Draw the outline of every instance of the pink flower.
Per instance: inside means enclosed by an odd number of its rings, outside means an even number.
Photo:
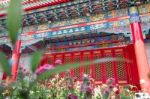
[[[67,99],[78,99],[78,97],[76,95],[72,94],[68,94]]]
[[[50,70],[54,68],[54,65],[45,64],[45,65],[39,67],[36,71],[37,74],[40,74],[48,70]]]
[[[59,59],[55,61],[55,64],[62,64],[62,60],[59,60]]]

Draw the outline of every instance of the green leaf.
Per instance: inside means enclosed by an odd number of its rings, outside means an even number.
[[[8,61],[5,54],[2,52],[0,52],[0,63],[2,67],[3,72],[10,76],[11,74],[11,68],[9,66]]]
[[[129,96],[124,95],[126,94],[120,94],[121,99],[133,99]]]
[[[38,77],[38,79],[46,79],[50,77],[51,75],[56,74],[63,72],[67,70],[69,70],[73,68],[77,68],[81,66],[87,66],[91,64],[104,63],[104,62],[113,61],[125,61],[129,62],[129,61],[122,58],[113,58],[109,57],[111,58],[104,58],[98,59],[91,61],[77,62],[73,64],[67,64],[58,66],[51,70],[45,72]]]
[[[22,1],[23,0],[11,0],[9,5],[8,12],[7,27],[8,25],[9,36],[11,40],[12,44],[16,44],[15,43],[17,39],[18,32],[21,27],[21,23],[22,17],[21,13],[22,11],[22,3],[21,5]]]
[[[34,52],[31,59],[31,69],[33,73],[34,73],[36,69],[40,62],[43,52],[39,51],[40,52],[36,51],[38,52]]]

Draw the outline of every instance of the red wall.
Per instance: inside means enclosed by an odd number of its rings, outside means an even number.
[[[69,52],[59,53],[47,54],[45,55],[46,59],[45,63],[53,64],[55,60],[59,59],[62,60],[63,64],[66,63],[80,62],[83,61],[105,58],[109,57],[113,57],[114,58],[119,57],[124,60],[123,62],[119,61],[110,61],[103,63],[96,64],[92,64],[89,66],[85,66],[87,67],[81,66],[81,67],[76,69],[70,70],[70,72],[73,76],[78,78],[78,80],[81,80],[84,73],[89,74],[99,83],[105,83],[105,81],[109,78],[115,78],[117,83],[122,84],[130,84],[135,85],[139,87],[139,83],[138,72],[135,57],[134,49],[132,44],[127,46],[122,47],[118,47],[99,49],[89,50],[79,51]],[[60,74],[63,76],[63,73]],[[125,61],[126,60],[128,61]]]

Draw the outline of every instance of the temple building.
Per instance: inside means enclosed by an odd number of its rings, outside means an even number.
[[[96,64],[92,64],[88,66],[82,66],[78,68],[70,70],[70,74],[74,76],[79,80],[83,79],[82,78],[83,74],[88,74],[95,79],[96,83],[100,84],[105,83],[108,78],[115,78],[116,82],[121,85],[130,84],[137,86],[139,89],[150,88],[150,82],[148,79],[148,74],[150,70],[150,0],[85,0],[24,0],[23,5],[24,10],[23,15],[22,26],[23,26],[20,30],[19,39],[20,45],[18,52],[21,58],[19,66],[25,65],[26,69],[30,67],[30,63],[29,62],[31,53],[36,51],[40,49],[46,51],[41,61],[41,65],[46,64],[53,64],[57,60],[61,60],[62,64],[78,62],[86,61],[90,61],[98,59],[111,58],[119,58],[125,61],[114,60],[116,61],[109,61]],[[6,23],[6,9],[10,0],[4,0],[2,3],[0,0],[0,51],[7,53],[8,57],[12,55],[12,48],[8,37],[8,33]],[[64,77],[64,72],[59,75]]]

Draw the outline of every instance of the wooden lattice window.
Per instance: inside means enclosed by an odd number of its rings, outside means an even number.
[[[75,68],[74,71],[74,76],[77,77],[78,80],[80,80],[80,68]],[[80,62],[80,56],[75,56],[74,58],[74,62]]]
[[[48,58],[48,64],[53,64],[54,62],[54,58],[55,57],[51,56],[49,57]]]
[[[114,78],[115,77],[113,65],[112,61],[109,61],[105,63],[106,73],[106,79],[110,78]],[[110,53],[106,53],[105,56],[106,58],[111,57],[112,57],[112,54]]]
[[[63,65],[63,54],[58,54],[58,56],[57,54],[54,62],[56,62],[56,60],[61,60]],[[61,77],[65,76],[64,75],[64,72],[63,72],[58,75]]]
[[[69,56],[65,56],[64,59],[64,63],[68,64],[71,63],[71,55]]]
[[[65,55],[64,60],[64,64],[71,64],[72,62],[71,54],[67,54],[69,55]],[[71,72],[73,69],[69,70],[67,70]]]
[[[125,69],[126,71],[125,66],[125,62],[119,61],[117,63],[116,69],[117,67],[117,70],[118,80],[122,81],[126,80],[126,73]],[[124,58],[123,55],[124,54],[117,54],[116,57],[123,58]]]
[[[91,70],[90,65],[86,66],[84,66],[84,72],[85,74],[89,74],[90,75],[92,71]],[[84,61],[91,61],[90,58],[89,54],[90,55],[89,53],[88,55],[84,55]]]
[[[94,69],[95,73],[94,72],[95,77],[94,75],[96,81],[98,81],[102,80],[102,76],[103,78],[102,73],[102,65],[103,64],[99,63],[94,65]],[[99,59],[100,56],[97,54],[95,54],[94,57],[94,59]]]

